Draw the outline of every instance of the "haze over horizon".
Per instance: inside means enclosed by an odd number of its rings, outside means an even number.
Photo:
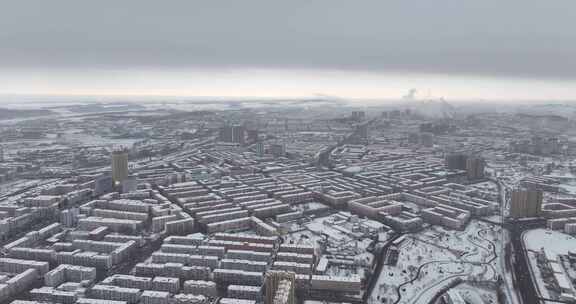
[[[468,100],[576,100],[576,63],[572,58],[576,51],[576,20],[571,15],[576,9],[576,2],[560,0],[551,5],[538,0],[501,2],[494,0],[470,3],[453,0],[420,4],[417,10],[410,1],[366,1],[361,4],[346,1],[302,0],[286,2],[173,1],[168,5],[154,1],[86,2],[64,0],[56,2],[5,1],[0,16],[0,94],[83,95],[108,96],[112,95],[250,97],[299,97],[323,94],[345,98],[400,98],[413,88],[417,89],[421,98],[445,98],[451,101]]]

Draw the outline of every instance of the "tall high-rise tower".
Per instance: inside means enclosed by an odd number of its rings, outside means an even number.
[[[541,215],[542,204],[543,198],[543,194],[541,190],[537,190],[514,189],[511,194],[510,211],[510,216],[513,218],[518,218],[537,217]]]
[[[126,148],[121,148],[119,149],[114,149],[112,152],[112,177],[114,184],[121,182],[127,178],[129,174],[128,165],[128,152]]]
[[[484,159],[483,159],[479,157],[468,157],[468,158],[466,162],[466,167],[468,179],[472,180],[484,178],[485,163]]]
[[[225,142],[244,144],[245,142],[245,136],[246,130],[244,126],[240,125],[225,125],[224,127],[220,128],[219,133],[219,140]]]
[[[292,304],[296,303],[294,294],[295,284],[295,272],[277,271],[268,271],[265,276],[265,285],[266,293],[265,304]]]

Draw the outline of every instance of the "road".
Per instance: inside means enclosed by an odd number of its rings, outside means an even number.
[[[45,186],[52,183],[56,183],[64,179],[56,178],[51,178],[49,179],[35,183],[35,184],[27,186],[21,189],[16,190],[12,192],[1,195],[0,196],[0,201],[11,197],[17,196],[22,194],[40,187]]]
[[[510,240],[514,257],[514,261],[512,264],[514,290],[521,291],[521,303],[528,304],[540,304],[539,295],[531,278],[529,265],[522,240],[522,236],[523,232],[529,230],[545,226],[545,220],[535,220],[535,221],[516,223],[511,223],[507,225],[510,233]]]
[[[517,284],[515,283],[514,274],[512,273],[508,273],[507,261],[506,260],[508,256],[505,253],[505,247],[507,246],[502,246],[502,249],[500,263],[500,267],[502,271],[502,278],[504,283],[506,298],[510,304],[523,304],[523,298],[518,295],[518,289],[516,289]],[[492,181],[497,184],[499,195],[499,202],[501,207],[500,211],[501,217],[502,233],[500,238],[504,245],[507,241],[509,237],[509,233],[504,224],[504,218],[505,212],[508,207],[508,202],[506,198],[507,188],[505,184],[499,179]],[[513,264],[510,260],[509,266]],[[511,266],[513,273],[513,266]]]
[[[160,250],[164,240],[164,237],[160,237],[146,244],[145,246],[135,249],[133,254],[130,259],[130,260],[112,269],[105,275],[108,276],[115,274],[129,274],[131,270],[133,270],[136,264],[144,262],[147,259],[156,251]]]
[[[373,290],[381,274],[382,270],[388,250],[394,241],[401,237],[401,234],[394,234],[386,243],[382,248],[380,255],[375,255],[376,261],[376,265],[375,270],[371,277],[366,290],[363,297],[363,303],[367,303],[368,298],[372,295]]]
[[[538,219],[527,221],[511,221],[505,222],[504,218],[505,212],[509,204],[507,197],[507,192],[510,187],[500,180],[496,180],[500,196],[502,220],[502,242],[506,242],[506,236],[509,236],[509,241],[511,248],[510,262],[512,282],[508,281],[508,276],[504,273],[504,280],[507,291],[508,299],[512,304],[536,304],[540,303],[540,297],[530,274],[530,268],[525,251],[524,245],[522,241],[522,235],[525,231],[546,226],[546,219]],[[505,260],[501,258],[501,266],[503,270],[507,270]],[[521,291],[519,296],[517,291]]]
[[[399,285],[396,289],[397,294],[397,298],[394,304],[398,304],[402,300],[401,289],[405,286],[414,282],[419,278],[422,270],[427,266],[433,264],[445,264],[458,263],[450,260],[445,261],[431,261],[423,264],[418,267],[415,277]],[[450,279],[464,275],[462,274],[456,274],[451,276],[450,276],[443,279],[437,283],[431,286],[429,286],[418,295],[418,299],[421,295],[421,294],[433,288],[439,284],[445,282],[445,280]],[[458,262],[462,264],[465,264],[465,262]]]

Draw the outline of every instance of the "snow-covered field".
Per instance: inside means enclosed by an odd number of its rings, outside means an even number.
[[[576,251],[576,238],[558,231],[554,231],[545,229],[535,229],[526,232],[523,236],[523,240],[527,250],[539,251],[543,248],[555,254],[566,254],[570,251]]]
[[[499,241],[499,227],[484,222],[472,221],[464,231],[451,231],[435,226],[417,234],[408,235],[405,241],[401,245],[397,266],[385,265],[368,303],[396,303],[398,296],[397,288],[399,287],[400,299],[399,303],[426,303],[437,292],[457,278],[468,280],[488,281],[492,282],[496,280],[498,275],[497,259],[494,254],[493,244],[497,244],[496,253],[500,254]]]
[[[478,286],[472,286],[468,284],[463,284],[454,289],[459,291],[464,300],[471,304],[486,304],[497,303],[497,294],[495,290],[487,288],[483,288]]]

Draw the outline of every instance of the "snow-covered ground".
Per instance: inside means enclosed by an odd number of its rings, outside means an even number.
[[[401,297],[399,303],[426,303],[437,292],[457,278],[466,280],[495,281],[499,273],[498,262],[494,255],[493,244],[497,244],[496,253],[500,253],[499,226],[473,220],[464,231],[451,231],[435,226],[416,234],[409,234],[400,247],[400,252],[396,266],[385,265],[379,277],[369,303],[394,303],[398,300],[397,289],[401,285],[399,290]]]
[[[317,248],[322,257],[327,257],[331,260],[326,271],[326,275],[339,276],[349,276],[355,274],[364,277],[366,269],[370,267],[374,260],[374,255],[367,250],[373,240],[368,237],[370,232],[378,234],[379,230],[371,229],[375,227],[382,226],[380,223],[365,219],[360,219],[357,217],[351,217],[350,213],[341,212],[327,216],[315,218],[298,226],[301,228],[285,236],[287,243],[306,245],[312,245]],[[334,262],[336,260],[344,260],[349,262],[353,262],[353,264]],[[383,234],[386,232],[381,232],[379,234]]]
[[[471,286],[470,284],[462,284],[455,288],[460,294],[464,300],[471,304],[486,304],[497,303],[497,295],[496,291],[492,289],[475,286]]]
[[[384,238],[388,236],[384,232],[374,228],[383,225],[379,223],[371,220],[355,218],[355,221],[345,216],[352,216],[348,213],[343,212],[322,217],[315,218],[308,222],[303,223],[297,231],[293,232],[286,236],[287,241],[297,244],[304,244],[317,246],[326,240],[327,249],[336,248],[339,253],[357,255],[365,253],[366,249],[370,244],[371,240],[368,236],[370,231],[379,235]]]
[[[558,231],[554,231],[545,229],[535,229],[526,232],[523,236],[523,240],[527,250],[539,251],[543,248],[552,253],[564,255],[571,251],[576,251],[576,238]]]
[[[14,181],[9,181],[4,183],[0,183],[0,195],[8,193],[20,189],[18,188],[23,188],[37,184],[41,180],[16,180]]]
[[[554,231],[545,229],[534,229],[524,233],[523,238],[524,245],[526,249],[531,273],[541,297],[550,299],[553,298],[548,290],[544,281],[539,267],[537,261],[537,253],[541,251],[543,248],[548,252],[554,255],[566,255],[570,251],[576,250],[576,238],[558,231]]]

